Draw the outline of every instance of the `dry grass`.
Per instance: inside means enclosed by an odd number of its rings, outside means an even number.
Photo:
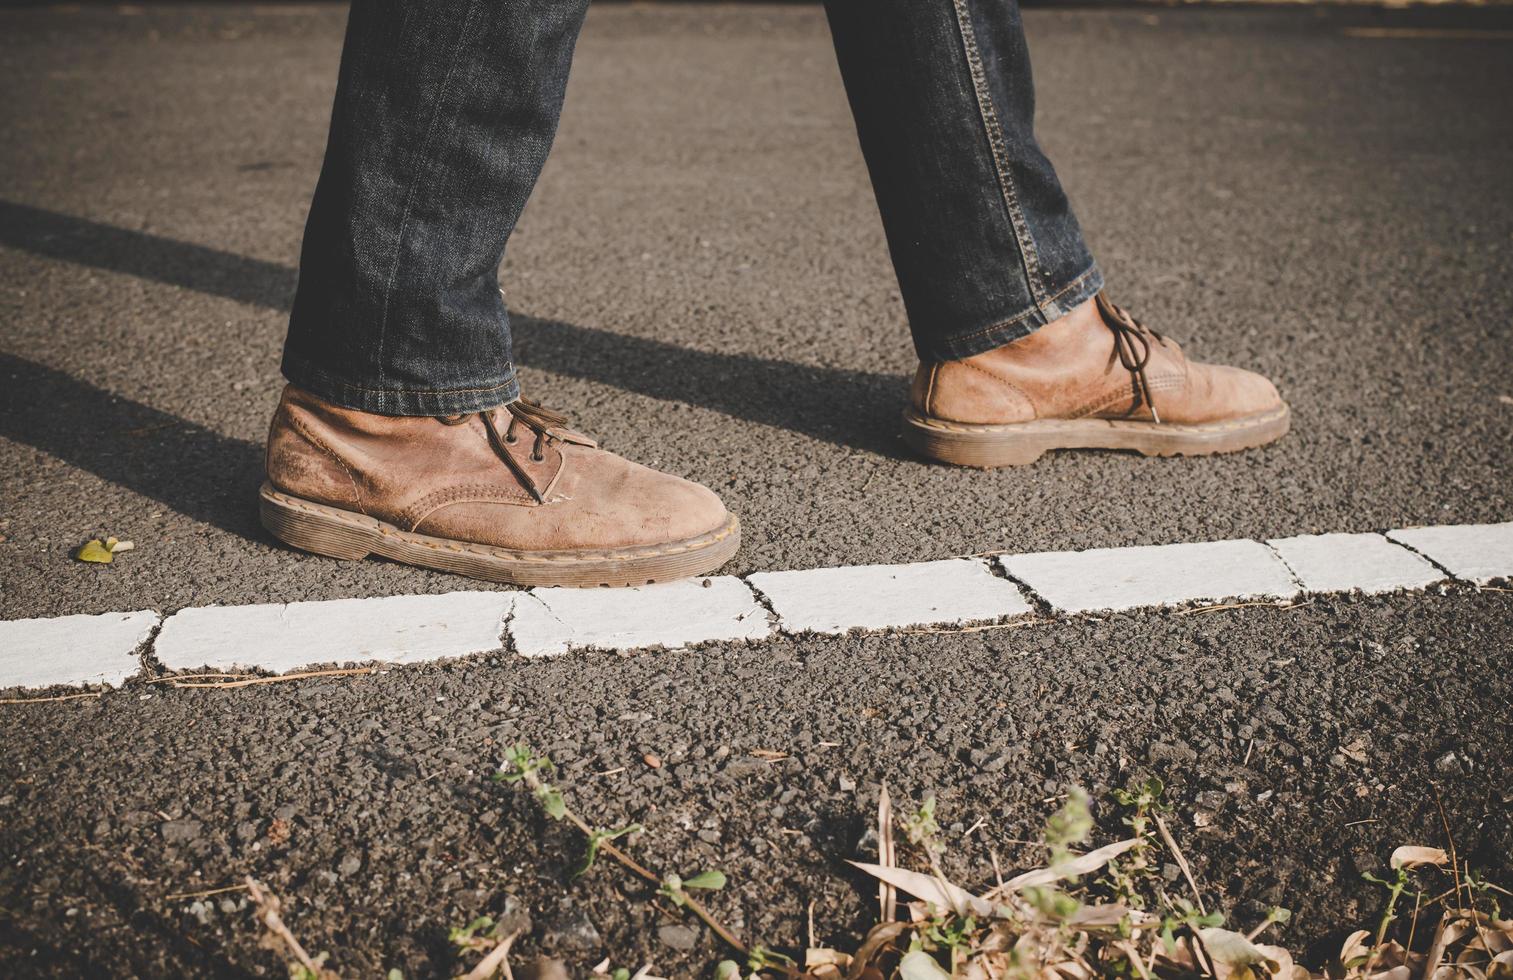
[[[1049,819],[1041,839],[1048,861],[1005,880],[993,860],[993,887],[977,894],[947,879],[933,796],[911,812],[900,813],[884,786],[877,811],[878,861],[850,863],[878,882],[878,920],[853,947],[815,946],[811,905],[810,948],[787,955],[742,937],[722,924],[696,896],[724,887],[725,873],[713,870],[686,877],[650,869],[628,853],[625,843],[641,826],[607,830],[592,827],[569,807],[560,789],[547,780],[552,765],[520,745],[509,751],[498,778],[525,787],[548,815],[577,828],[588,844],[580,875],[604,857],[653,887],[666,912],[694,914],[735,954],[715,967],[715,980],[785,977],[806,980],[1088,980],[1105,977],[1158,980],[1513,980],[1513,922],[1502,917],[1497,898],[1510,894],[1475,877],[1458,859],[1445,821],[1446,848],[1401,846],[1390,856],[1391,878],[1367,877],[1382,888],[1381,913],[1373,924],[1353,932],[1326,962],[1305,966],[1286,946],[1264,942],[1265,933],[1291,916],[1275,907],[1259,925],[1245,933],[1226,928],[1222,912],[1208,909],[1186,857],[1165,819],[1159,780],[1113,794],[1128,834],[1118,841],[1087,849],[1095,828],[1085,795],[1075,791]],[[450,933],[464,980],[515,979],[508,954],[520,934],[481,916]],[[282,950],[293,980],[336,980],[324,954],[309,956],[283,921],[278,900],[249,878],[246,884],[269,947]],[[521,980],[569,977],[565,963],[542,958],[520,970]],[[608,980],[658,980],[649,964],[634,973],[604,961],[592,973]],[[1157,868],[1169,860],[1181,870],[1181,893],[1173,893]],[[404,980],[396,969],[387,980]]]

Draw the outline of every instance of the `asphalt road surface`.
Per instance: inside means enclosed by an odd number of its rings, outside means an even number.
[[[913,356],[821,13],[812,7],[596,7],[583,36],[557,146],[503,270],[526,389],[626,456],[711,484],[744,521],[735,573],[950,556],[1512,520],[1513,124],[1513,16],[1495,11],[1029,10],[1043,135],[1120,302],[1198,355],[1268,372],[1294,407],[1294,432],[1274,448],[1211,460],[1061,453],[1028,468],[983,474],[920,463],[894,437]],[[168,900],[256,873],[292,902],[290,920],[350,976],[448,974],[447,925],[517,903],[537,926],[521,949],[693,975],[718,957],[710,937],[658,932],[669,920],[607,869],[568,883],[573,844],[487,776],[502,744],[524,736],[566,762],[569,788],[596,819],[645,823],[641,849],[671,864],[724,866],[735,882],[720,907],[760,942],[801,946],[810,899],[822,939],[864,928],[868,890],[846,873],[883,779],[904,797],[939,793],[960,876],[980,886],[989,845],[1011,864],[1036,859],[1016,846],[1069,786],[1108,787],[1150,771],[1168,779],[1204,888],[1250,923],[1270,901],[1293,905],[1300,942],[1368,919],[1377,901],[1358,878],[1400,843],[1441,842],[1436,786],[1464,854],[1509,886],[1513,594],[1453,587],[1407,596],[1319,599],[1302,608],[1131,614],[992,633],[795,639],[660,653],[476,660],[370,677],[209,692],[134,685],[96,701],[0,706],[0,956],[8,975],[277,974],[237,896]],[[254,499],[301,228],[322,151],[344,14],[339,6],[8,8],[0,20],[0,618],[456,590],[477,584],[382,562],[336,563],[287,551],[257,527]],[[135,540],[138,550],[105,568],[72,562],[69,550],[101,532]]]

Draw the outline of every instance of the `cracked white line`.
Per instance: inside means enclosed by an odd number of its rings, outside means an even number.
[[[1378,534],[1331,534],[1018,555],[997,555],[998,571],[981,558],[959,558],[910,564],[857,566],[708,577],[633,589],[535,589],[528,592],[479,591],[281,604],[186,608],[161,621],[154,611],[0,622],[0,689],[123,682],[153,664],[172,670],[201,668],[293,671],[317,664],[371,661],[414,663],[510,649],[530,657],[586,648],[625,650],[720,641],[760,641],[773,635],[1001,623],[1034,614],[1027,596],[1065,614],[1168,607],[1245,598],[1288,598],[1331,592],[1385,593],[1425,588],[1451,577],[1478,585],[1513,576],[1513,523],[1401,529]]]

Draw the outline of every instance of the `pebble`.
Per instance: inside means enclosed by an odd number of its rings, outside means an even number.
[[[662,943],[674,949],[686,951],[694,948],[698,944],[699,934],[694,928],[680,924],[662,926],[658,930],[658,937]]]
[[[161,834],[167,843],[174,844],[187,842],[198,838],[203,830],[201,822],[194,820],[171,820],[163,823],[160,828]]]
[[[647,753],[643,756],[643,760],[648,767],[655,769],[661,768],[662,764],[662,760],[656,755],[652,753]]]
[[[602,937],[593,923],[581,909],[570,906],[560,910],[546,922],[542,941],[544,946],[560,949],[587,952],[597,951],[602,945]]]

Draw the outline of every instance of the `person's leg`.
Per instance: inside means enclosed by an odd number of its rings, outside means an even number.
[[[1251,373],[1188,363],[1175,345],[1142,328],[1101,296],[1103,281],[1056,175],[1033,135],[1034,94],[1027,46],[1016,0],[825,0],[835,46],[920,360],[904,431],[905,440],[926,455],[948,462],[985,466],[1030,462],[1048,448],[1126,448],[1154,454],[1217,452],[1259,445],[1285,433],[1289,414],[1269,382]]]
[[[505,245],[540,172],[555,133],[576,39],[588,0],[359,0],[351,8],[326,156],[309,216],[283,363],[285,377],[305,390],[347,408],[394,415],[445,415],[495,406],[518,397],[505,309],[496,280]]]
[[[375,554],[427,567],[524,585],[627,585],[700,574],[722,565],[739,547],[739,525],[710,490],[600,450],[561,417],[518,399],[506,315],[496,279],[505,244],[541,169],[557,125],[572,51],[588,0],[357,0],[352,9],[324,167],[308,221],[283,367],[289,381],[270,427],[260,515],[273,535],[301,549],[348,560]]]
[[[916,346],[922,361],[966,358],[1019,338],[1095,296],[1103,282],[1052,167],[1033,135],[1034,98],[1029,59],[1016,2],[1000,0],[827,0],[826,6],[839,63],[871,177]]]

